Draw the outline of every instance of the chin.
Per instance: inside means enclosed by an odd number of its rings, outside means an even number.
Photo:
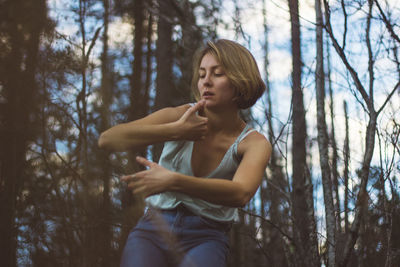
[[[205,107],[207,108],[212,107],[216,105],[212,102],[213,101],[208,100],[205,100],[204,108]]]

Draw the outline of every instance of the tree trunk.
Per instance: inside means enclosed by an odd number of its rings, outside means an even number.
[[[91,4],[84,0],[79,0],[79,3],[77,11],[78,15],[80,40],[80,75],[79,79],[81,83],[81,88],[75,99],[75,103],[78,115],[79,135],[77,145],[77,156],[76,167],[82,174],[82,187],[80,188],[75,184],[78,197],[82,202],[83,209],[84,213],[82,222],[83,227],[77,230],[81,233],[82,247],[81,256],[82,262],[82,266],[89,266],[97,262],[97,245],[95,240],[96,236],[95,231],[96,227],[91,212],[93,208],[91,205],[91,199],[93,195],[90,192],[90,182],[88,154],[88,98],[88,63],[89,58],[88,43],[88,38],[86,30],[88,13]]]
[[[302,66],[301,57],[300,28],[298,0],[289,0],[291,27],[292,68],[292,102],[293,112],[292,159],[293,163],[292,206],[292,212],[294,223],[294,238],[296,251],[295,260],[299,266],[320,266],[320,261],[318,251],[318,244],[316,234],[316,228],[314,215],[313,194],[313,186],[306,162],[306,127],[302,88],[301,83]]]
[[[149,112],[149,97],[150,89],[152,82],[152,66],[153,52],[152,47],[153,41],[152,36],[154,32],[153,31],[153,23],[154,23],[153,19],[153,15],[150,10],[148,13],[148,18],[147,23],[148,21],[147,30],[147,36],[146,41],[147,39],[146,60],[146,76],[144,88],[143,101],[145,104],[143,107],[143,114],[148,114]],[[152,2],[151,0],[149,4],[150,5],[149,9],[153,9]]]
[[[331,134],[330,138],[332,146],[332,187],[334,202],[335,213],[336,223],[336,228],[337,234],[341,229],[341,214],[340,205],[339,188],[339,184],[338,177],[339,177],[337,164],[338,162],[338,152],[336,140],[335,135],[335,128],[334,119],[335,115],[334,108],[334,101],[332,85],[331,76],[330,48],[329,42],[327,38],[326,44],[327,58],[327,69],[328,67],[327,76],[329,93],[330,101],[330,106],[331,128]]]
[[[326,244],[328,251],[328,267],[335,267],[336,263],[336,251],[335,253],[336,245],[336,238],[335,234],[336,230],[336,222],[332,191],[331,174],[329,163],[329,156],[328,149],[329,143],[325,116],[326,118],[325,109],[325,82],[323,54],[323,32],[322,27],[323,23],[322,16],[321,4],[320,0],[315,0],[316,20],[317,24],[316,33],[316,44],[317,48],[316,63],[316,71],[315,75],[316,79],[317,117],[318,141],[320,165],[321,165],[321,171],[323,188],[327,237]]]
[[[374,56],[372,51],[370,36],[369,37],[372,15],[373,0],[369,0],[368,5],[369,9],[367,17],[366,30],[366,45],[368,53],[369,94],[365,89],[360,80],[357,73],[348,60],[342,47],[340,47],[333,33],[330,21],[330,8],[328,2],[324,0],[325,9],[326,27],[328,33],[333,43],[333,45],[336,51],[349,72],[358,91],[361,95],[367,107],[369,115],[369,119],[366,132],[365,149],[362,165],[359,176],[361,181],[354,212],[354,219],[348,234],[344,248],[343,256],[339,263],[339,266],[344,267],[348,265],[351,256],[354,250],[355,245],[358,238],[361,222],[365,214],[365,208],[368,204],[368,197],[367,186],[369,178],[369,171],[374,150],[376,129],[377,125],[377,117],[384,107],[384,103],[377,113],[374,107],[374,92],[373,88],[374,82]],[[395,91],[393,90],[385,102],[386,104]],[[398,84],[393,88],[397,90]]]
[[[0,171],[0,259],[1,265],[12,267],[17,265],[17,241],[18,229],[16,224],[17,208],[20,200],[20,195],[26,176],[25,172],[26,164],[26,154],[28,147],[28,142],[33,139],[36,131],[31,119],[36,115],[36,104],[38,89],[35,77],[40,39],[40,35],[45,26],[47,8],[46,1],[28,1],[14,0],[12,1],[2,1],[1,10],[8,10],[2,13],[12,15],[12,17],[3,16],[0,20],[0,30],[4,42],[8,42],[9,51],[2,51],[1,58],[0,82],[2,86],[2,95],[5,99],[2,103],[1,127]],[[27,18],[26,13],[31,14]]]
[[[158,0],[159,8],[159,12],[157,36],[158,36],[156,52],[157,70],[156,85],[155,110],[170,106],[175,106],[176,96],[174,83],[173,70],[174,47],[172,39],[172,32],[173,26],[172,21],[174,16],[173,11],[173,6],[170,1]],[[162,150],[162,145],[158,144],[153,146],[153,161],[158,161]]]
[[[366,133],[366,150],[364,156],[361,170],[359,175],[361,181],[360,185],[360,189],[357,195],[357,199],[355,207],[355,214],[353,222],[349,230],[349,234],[345,244],[343,257],[339,265],[339,266],[343,267],[347,266],[351,255],[354,249],[355,244],[357,240],[362,220],[365,214],[365,208],[368,204],[368,196],[367,187],[369,175],[369,171],[374,149],[377,118],[377,114],[372,110],[370,114],[370,117]]]
[[[347,105],[346,101],[343,101],[343,104],[345,116],[345,137],[343,153],[344,163],[344,174],[343,172],[344,180],[344,186],[345,190],[344,195],[344,215],[345,231],[346,235],[349,231],[349,172],[350,158],[349,137],[349,129],[348,116]]]
[[[180,12],[180,20],[182,27],[182,39],[181,44],[179,48],[180,53],[177,54],[180,65],[180,69],[182,74],[178,88],[179,92],[179,98],[178,98],[180,102],[175,104],[181,104],[188,103],[191,99],[191,81],[193,69],[193,56],[195,52],[199,47],[202,43],[202,34],[199,28],[195,26],[196,24],[196,20],[194,12],[194,4],[187,0],[183,0],[185,1],[180,1],[181,10],[185,12]]]
[[[144,29],[144,22],[145,18],[144,13],[144,5],[143,0],[135,0],[133,9],[134,27],[134,43],[133,56],[134,56],[132,72],[130,83],[131,88],[130,95],[130,101],[131,105],[128,114],[129,122],[143,117],[147,114],[143,112],[148,104],[143,102],[145,94],[145,87],[143,83],[143,75],[144,71],[143,66],[143,56],[144,36],[145,38]],[[145,157],[146,155],[146,149],[140,149],[131,152],[129,165],[133,169],[129,171],[137,171],[141,168],[137,164],[135,158],[137,153],[138,154]]]
[[[101,211],[101,221],[99,229],[100,253],[99,257],[101,258],[101,266],[106,267],[111,266],[111,252],[112,248],[111,239],[112,232],[111,225],[111,196],[110,189],[111,167],[108,151],[102,150],[99,155],[102,180],[103,184],[102,204]],[[100,93],[102,104],[100,111],[101,126],[100,133],[110,127],[110,106],[111,108],[113,90],[111,69],[112,63],[109,58],[108,51],[108,32],[110,12],[110,0],[103,0],[103,6],[104,10],[103,19],[104,23],[103,38],[103,49],[101,57],[101,76],[102,74]]]
[[[384,247],[386,251],[385,260],[385,267],[389,267],[393,265],[392,260],[393,262],[393,252],[392,254],[393,248],[391,243],[392,229],[392,221],[393,209],[391,209],[388,199],[386,195],[385,182],[385,177],[382,160],[382,154],[380,155],[381,159],[381,170],[379,176],[379,181],[380,199],[381,197],[380,204],[382,212],[382,216],[384,219],[384,224],[386,229],[382,229],[383,235],[382,241],[383,240],[387,241]],[[381,154],[382,152],[381,139],[379,139],[379,144]],[[388,176],[391,174],[389,172]]]
[[[268,125],[268,138],[273,147],[269,164],[269,168],[272,173],[266,177],[266,183],[262,183],[260,188],[261,204],[261,214],[262,218],[266,217],[265,205],[267,200],[266,197],[269,196],[270,203],[269,214],[270,220],[275,226],[280,228],[283,227],[282,219],[285,218],[281,208],[283,204],[283,197],[282,191],[286,193],[286,185],[281,166],[278,163],[278,159],[275,147],[274,126],[272,121],[273,115],[271,96],[271,89],[269,79],[269,59],[268,61],[269,50],[268,29],[266,7],[266,0],[263,0],[263,9],[264,43],[264,65],[265,73],[266,95],[266,101],[267,105],[265,109],[265,115]],[[268,233],[266,227],[265,223],[262,232],[263,249],[270,255],[269,260],[271,266],[288,266],[289,259],[289,255],[286,254],[285,242],[280,232],[274,226]],[[268,238],[269,242],[267,242],[267,235],[269,234]]]
[[[143,83],[143,75],[144,71],[143,66],[143,50],[145,33],[144,35],[144,25],[145,17],[144,0],[138,0],[133,2],[133,8],[130,12],[134,20],[134,39],[132,75],[130,77],[130,105],[128,113],[128,120],[131,121],[136,120],[145,116],[144,111],[148,111],[148,103],[145,102],[147,93],[146,88]],[[144,201],[142,197],[132,195],[132,192],[128,189],[127,188],[122,194],[122,206],[124,213],[123,224],[121,234],[121,244],[120,248],[123,248],[123,245],[131,229],[136,223],[143,213],[144,205]],[[138,172],[144,168],[136,162],[136,156],[139,155],[146,157],[147,148],[143,148],[128,152],[128,167],[125,171],[129,173]]]
[[[88,4],[85,0],[79,0],[79,8],[78,12],[80,32],[81,36],[81,48],[80,46],[81,54],[80,66],[81,82],[81,89],[79,93],[76,98],[76,107],[78,112],[79,124],[79,137],[77,147],[78,151],[78,163],[81,164],[78,168],[82,168],[84,173],[83,177],[88,178],[87,176],[89,172],[88,151],[88,140],[87,131],[88,127],[87,106],[87,76],[89,53],[88,55],[87,46],[86,23]]]

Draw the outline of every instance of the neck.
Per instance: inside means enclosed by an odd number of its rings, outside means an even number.
[[[224,132],[230,134],[235,133],[240,130],[241,131],[244,127],[246,123],[240,118],[238,109],[226,109],[215,111],[210,109],[204,108],[204,114],[208,119],[208,129],[211,134],[220,132]]]

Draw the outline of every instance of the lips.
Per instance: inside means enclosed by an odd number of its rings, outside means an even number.
[[[215,94],[209,91],[204,91],[206,92],[203,92],[202,96],[205,97],[212,96]]]

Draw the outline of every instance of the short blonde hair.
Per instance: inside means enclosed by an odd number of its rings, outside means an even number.
[[[199,91],[198,90],[199,70],[202,58],[207,54],[213,55],[222,66],[235,92],[237,98],[236,103],[240,109],[245,109],[253,106],[258,99],[262,96],[265,90],[265,85],[262,79],[256,62],[250,51],[238,43],[228,40],[222,39],[215,42],[208,41],[206,45],[196,52],[193,63],[193,74],[191,86],[196,100],[200,99]]]

